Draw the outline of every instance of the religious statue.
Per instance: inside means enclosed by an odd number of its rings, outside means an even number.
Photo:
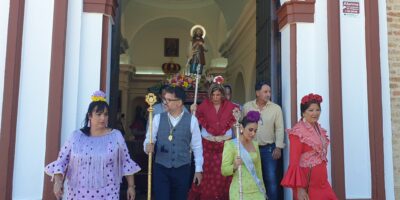
[[[189,65],[190,69],[189,70],[190,74],[196,74],[201,75],[205,64],[205,58],[204,53],[208,51],[205,47],[204,42],[204,38],[206,34],[205,28],[200,25],[196,25],[194,26],[193,26],[190,33],[192,38],[191,43],[191,47],[188,60],[189,60]]]

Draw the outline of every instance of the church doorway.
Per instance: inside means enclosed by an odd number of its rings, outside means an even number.
[[[223,75],[227,83],[233,86],[233,91],[237,94],[232,101],[243,103],[254,98],[254,80],[270,80],[275,92],[280,91],[278,48],[279,44],[279,35],[272,28],[275,18],[271,13],[276,7],[257,0],[257,4],[250,0],[205,0],[201,1],[189,0],[119,0],[119,6],[112,32],[112,49],[110,79],[110,103],[111,107],[110,114],[114,122],[113,127],[123,127],[125,134],[125,138],[132,157],[141,167],[142,171],[135,176],[137,199],[146,199],[147,187],[147,156],[143,151],[143,144],[147,115],[147,106],[143,100],[148,91],[157,92],[161,82],[166,81],[174,72],[164,72],[161,66],[166,63],[172,63],[180,65],[179,73],[185,73],[190,39],[190,28],[197,24],[204,26],[207,32],[205,43],[208,49],[206,55],[206,64],[202,83],[206,84],[206,75]],[[121,187],[121,198],[123,199],[126,192],[124,183]],[[260,20],[256,21],[256,16],[265,16],[263,24]],[[166,51],[172,47],[174,51]],[[253,13],[247,11],[254,9]],[[241,78],[236,78],[239,73]]]

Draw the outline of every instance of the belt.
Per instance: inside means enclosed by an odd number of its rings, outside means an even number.
[[[263,145],[259,145],[259,147],[265,147],[276,144],[274,143],[270,143]]]
[[[205,139],[209,141],[216,142],[225,142],[223,141],[228,140],[232,138],[232,136],[228,135],[223,135],[219,136],[210,136],[202,137]]]

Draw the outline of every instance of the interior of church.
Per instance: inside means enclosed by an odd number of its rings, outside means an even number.
[[[277,30],[271,27],[275,21],[272,3],[257,9],[256,1],[246,0],[122,0],[120,4],[120,30],[119,87],[119,119],[125,131],[129,148],[133,153],[132,157],[142,166],[147,165],[147,157],[143,152],[143,143],[147,113],[147,106],[145,102],[145,96],[149,91],[157,92],[160,85],[169,81],[177,74],[184,75],[189,75],[188,57],[190,53],[192,27],[200,25],[204,28],[205,63],[199,86],[199,94],[205,94],[207,89],[207,82],[217,75],[223,75],[226,84],[231,85],[233,91],[232,96],[233,101],[242,104],[255,97],[254,86],[256,79],[270,79],[270,75],[279,72],[268,67],[279,59],[271,59],[271,49],[278,45],[276,36],[266,29],[273,32]],[[139,194],[147,189],[147,180],[147,166],[137,177]],[[256,15],[266,18],[265,22],[256,22]],[[256,52],[268,55],[256,59]],[[259,45],[256,45],[258,38],[265,38],[260,40]],[[189,97],[186,104],[194,101]],[[272,87],[275,88],[279,85],[272,83]],[[259,34],[255,33],[258,25]],[[278,82],[277,78],[269,81]],[[193,91],[193,86],[189,92]]]

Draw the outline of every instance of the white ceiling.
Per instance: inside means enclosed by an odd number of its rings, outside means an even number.
[[[230,31],[235,25],[241,14],[243,9],[248,1],[256,1],[254,0],[121,0],[122,16],[121,30],[123,37],[127,39],[129,46],[127,53],[132,64],[139,68],[152,68],[160,65],[169,60],[163,56],[163,37],[180,38],[180,54],[179,58],[175,58],[174,62],[179,63],[183,67],[186,62],[186,51],[190,38],[189,31],[192,26],[196,24],[201,24],[206,28],[207,32],[206,44],[209,50],[206,55],[208,62],[206,66],[210,65],[211,61],[220,58],[219,49],[220,45],[225,41]]]
[[[194,9],[199,8],[197,9],[203,8],[209,6],[213,4],[217,4],[217,5],[223,14],[226,21],[226,25],[228,30],[229,30],[233,27],[240,15],[245,5],[248,1],[256,1],[254,0],[121,0],[122,9],[125,13],[130,11],[125,9],[129,7],[129,4],[140,4],[153,7],[155,10],[160,9],[183,10]]]

